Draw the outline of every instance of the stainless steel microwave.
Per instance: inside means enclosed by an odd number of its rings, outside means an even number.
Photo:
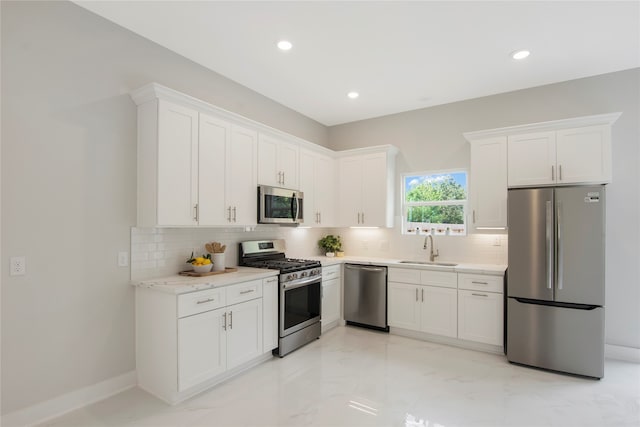
[[[296,225],[303,222],[303,192],[295,190],[268,186],[258,186],[258,223],[265,224]]]

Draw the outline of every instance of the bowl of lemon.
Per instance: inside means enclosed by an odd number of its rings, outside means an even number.
[[[195,272],[198,273],[206,273],[210,272],[213,266],[212,262],[210,259],[202,257],[197,257],[191,263]]]

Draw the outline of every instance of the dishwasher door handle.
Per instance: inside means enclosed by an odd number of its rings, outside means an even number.
[[[383,272],[385,271],[385,267],[375,267],[361,266],[357,266],[346,264],[345,263],[345,268],[352,270],[358,270],[372,272]]]

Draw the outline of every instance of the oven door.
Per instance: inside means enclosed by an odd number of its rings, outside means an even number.
[[[259,204],[258,223],[289,224],[298,224],[303,222],[303,192],[288,189],[266,186],[258,186],[258,200]]]
[[[312,324],[320,321],[321,311],[321,277],[312,277],[285,283],[280,285],[280,310],[279,329],[280,337],[284,337],[292,333],[300,330]]]

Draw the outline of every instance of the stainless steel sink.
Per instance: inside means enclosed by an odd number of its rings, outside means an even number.
[[[437,266],[449,266],[451,267],[459,265],[457,263],[441,262],[437,262],[419,261],[401,260],[403,261],[399,261],[399,263],[408,264],[432,265]]]

